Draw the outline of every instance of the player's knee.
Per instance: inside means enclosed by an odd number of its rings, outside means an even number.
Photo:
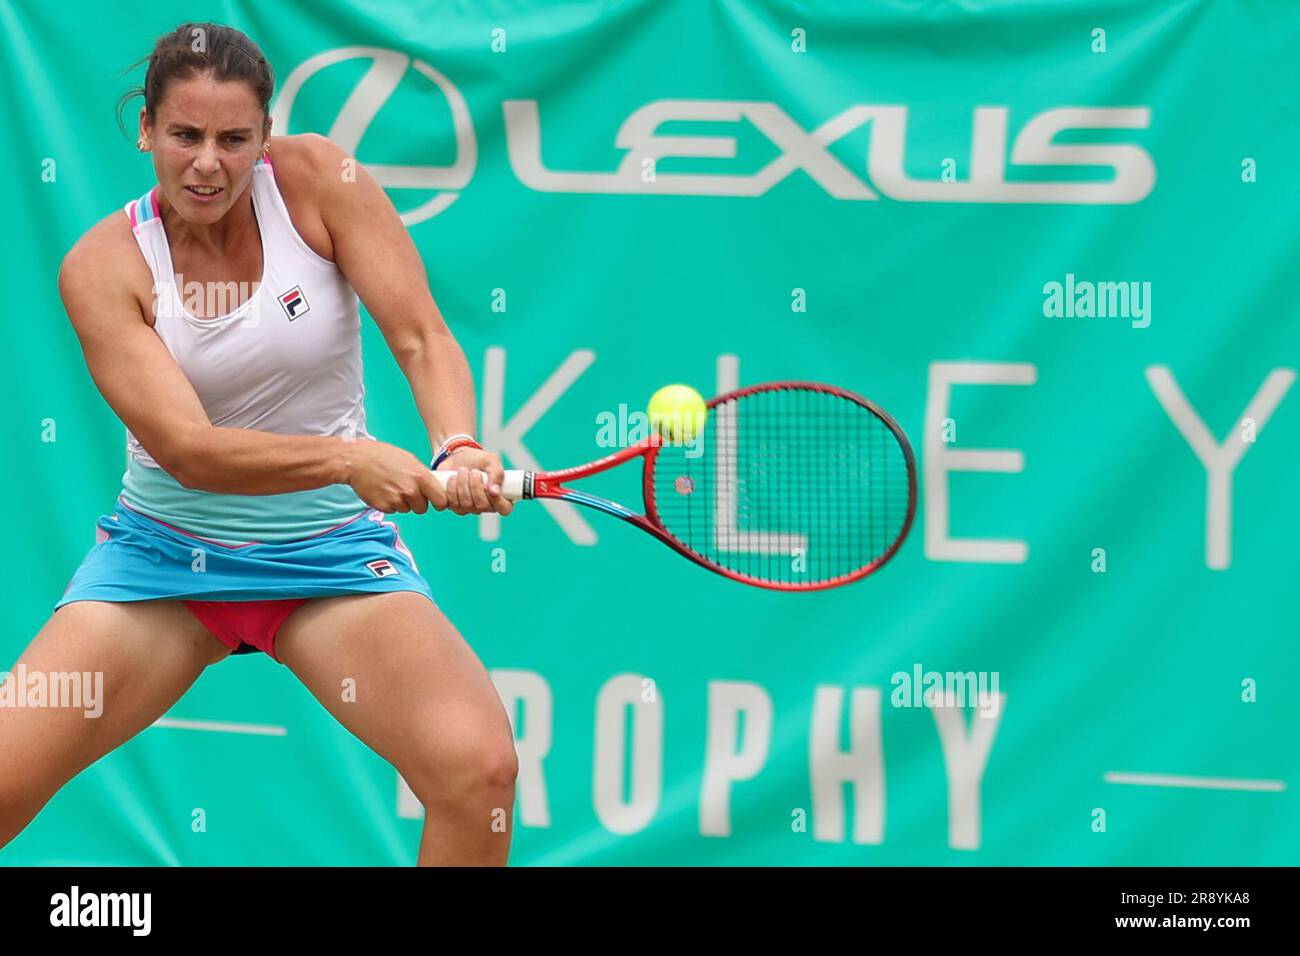
[[[483,778],[486,784],[493,789],[513,791],[515,787],[519,770],[518,759],[512,738],[507,737],[503,745],[497,749],[483,767]]]
[[[507,734],[479,740],[476,745],[461,756],[460,765],[454,773],[463,792],[475,796],[490,794],[497,797],[504,792],[513,792],[518,772],[518,762],[512,739]]]
[[[499,806],[513,795],[518,769],[518,762],[511,735],[499,734],[478,736],[462,745],[447,749],[445,742],[420,762],[413,774],[403,774],[413,791],[425,806],[460,807],[480,806],[486,801]]]

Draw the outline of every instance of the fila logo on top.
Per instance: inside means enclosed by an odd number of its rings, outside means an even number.
[[[278,297],[279,302],[291,321],[310,311],[310,307],[298,285]]]
[[[540,112],[537,99],[508,99],[502,103],[509,163],[519,182],[534,191],[591,194],[700,195],[754,198],[762,195],[799,170],[835,199],[950,203],[1127,204],[1143,201],[1153,190],[1157,174],[1152,156],[1141,145],[1117,142],[1055,142],[1057,135],[1067,131],[1146,130],[1152,116],[1149,107],[1071,107],[1047,109],[1033,116],[1011,137],[1008,106],[973,107],[968,174],[963,181],[910,177],[906,171],[907,105],[853,104],[808,130],[775,102],[662,98],[638,107],[620,123],[613,144],[623,154],[615,170],[552,170],[544,166]],[[309,80],[319,72],[349,60],[367,59],[371,65],[339,108],[327,135],[352,155],[358,155],[362,138],[412,69],[428,91],[440,94],[450,109],[457,156],[452,166],[367,164],[367,168],[384,188],[436,190],[438,195],[401,214],[408,227],[444,211],[470,182],[477,163],[477,139],[464,97],[444,75],[425,62],[394,50],[354,45],[325,52],[303,61],[289,76],[271,114],[276,128],[289,130],[292,110]],[[735,137],[715,134],[688,135],[679,128],[660,136],[659,126],[671,122],[748,123],[771,143],[778,155],[755,173],[655,172],[656,163],[665,158],[736,159],[739,148]],[[1007,178],[1008,167],[1093,167],[1111,171],[1108,178],[1087,180]],[[828,147],[869,123],[870,140],[864,166],[846,166]],[[403,136],[417,116],[393,116],[389,136]]]

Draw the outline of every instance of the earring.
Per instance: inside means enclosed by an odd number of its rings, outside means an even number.
[[[142,135],[137,141],[137,149],[141,152],[148,152],[150,147],[148,143]]]

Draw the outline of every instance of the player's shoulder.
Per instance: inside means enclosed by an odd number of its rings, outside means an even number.
[[[327,137],[316,133],[304,133],[286,136],[271,136],[270,141],[271,163],[277,183],[283,189],[287,187],[304,191],[310,191],[324,187],[339,179],[339,174],[343,163],[349,160],[348,154],[339,146]]]
[[[147,276],[147,267],[137,248],[129,218],[122,210],[118,209],[99,220],[78,239],[63,257],[59,268],[58,281],[61,290],[90,286],[106,291],[128,287],[142,272]]]

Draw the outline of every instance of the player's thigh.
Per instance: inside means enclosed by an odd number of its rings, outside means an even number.
[[[466,779],[507,788],[512,787],[517,766],[509,719],[485,667],[445,615],[423,596],[410,591],[312,599],[290,616],[276,638],[276,655],[347,729],[397,768],[419,797]]]
[[[75,602],[58,608],[11,668],[14,694],[24,696],[24,706],[0,706],[0,795],[7,799],[47,798],[73,776],[153,723],[181,697],[208,664],[230,653],[178,600],[113,603],[94,601]],[[43,686],[76,687],[66,675],[81,674],[80,706],[52,706],[49,696],[42,707],[18,682],[21,677],[28,690]]]

